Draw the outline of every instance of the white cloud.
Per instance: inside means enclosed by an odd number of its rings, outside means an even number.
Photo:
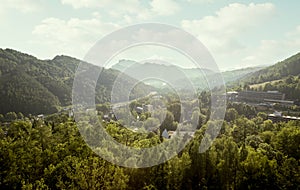
[[[30,13],[35,12],[41,10],[42,6],[42,2],[41,1],[33,0],[3,0],[1,1],[0,10],[0,21],[5,20],[8,13],[10,13],[16,11],[23,13]]]
[[[82,58],[82,57],[96,41],[106,34],[118,28],[118,25],[111,23],[105,23],[98,19],[93,18],[91,19],[83,19],[73,18],[66,20],[55,18],[48,18],[43,20],[40,24],[35,27],[32,33],[36,36],[36,41],[32,42],[40,46],[44,46],[48,47],[49,53],[52,52],[52,55],[59,54],[67,54]]]
[[[172,15],[180,10],[180,8],[178,4],[175,1],[171,0],[154,0],[150,3],[153,12],[159,15]]]
[[[300,25],[298,26],[297,26],[295,30],[292,31],[287,33],[286,36],[286,37],[291,38],[295,38],[295,41],[296,39],[299,43],[300,38],[299,40],[300,34]]]
[[[292,31],[286,33],[285,37],[283,39],[279,40],[262,40],[257,48],[254,48],[249,51],[247,56],[244,57],[241,62],[241,66],[246,65],[252,66],[259,65],[263,65],[261,64],[268,65],[273,64],[279,61],[281,61],[285,59],[289,56],[293,55],[300,52],[300,24],[297,28]]]
[[[109,15],[115,18],[121,19],[123,18],[125,22],[132,22],[133,18],[139,19],[142,20],[148,19],[151,15],[149,12],[149,10],[142,6],[141,2],[137,0],[126,0],[122,1],[114,0],[61,0],[62,4],[67,5],[71,5],[74,9],[87,8],[92,9],[96,9],[103,8],[102,12],[103,11],[107,12]]]
[[[62,4],[71,5],[73,8],[77,9],[82,8],[97,7],[101,6],[102,8],[103,4],[109,3],[108,2],[110,1],[102,1],[100,2],[96,0],[75,0],[77,1],[73,0],[61,0]]]
[[[167,16],[175,14],[176,12],[180,10],[179,6],[175,1],[171,0],[153,0],[147,4],[142,2],[138,0],[126,0],[122,1],[114,0],[61,0],[62,4],[67,5],[71,5],[74,9],[87,8],[92,9],[103,8],[102,12],[103,11],[107,12],[111,16],[117,18],[123,18],[125,22],[132,23],[134,20],[139,21],[144,20],[148,20],[154,17],[159,16]]]
[[[41,7],[41,1],[33,0],[2,0],[0,9],[4,10],[9,9],[13,9],[24,13],[38,11]]]
[[[240,35],[252,29],[255,30],[255,27],[263,23],[274,13],[275,9],[274,5],[270,3],[257,4],[251,3],[249,5],[234,3],[235,4],[230,4],[216,12],[214,16],[207,16],[201,19],[197,20],[183,20],[181,24],[183,28],[199,37],[199,38],[208,48],[216,53],[221,53],[238,50],[245,45],[238,41]]]
[[[212,3],[216,0],[188,0],[186,1],[190,3],[201,4],[208,3]]]
[[[246,66],[241,64],[247,64],[247,66],[254,64],[250,60],[255,58],[252,54],[253,43],[260,43],[258,41],[250,44],[247,40],[257,36],[259,27],[266,25],[268,20],[272,18],[276,11],[274,5],[270,3],[255,4],[253,3],[248,4],[232,3],[218,10],[215,15],[207,16],[197,20],[182,20],[181,25],[184,29],[193,34],[209,49],[221,69],[231,67],[233,68]]]

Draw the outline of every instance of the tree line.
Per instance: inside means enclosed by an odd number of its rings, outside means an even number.
[[[300,135],[299,122],[292,121],[287,123],[274,123],[266,118],[265,113],[259,113],[253,116],[250,108],[251,118],[239,113],[244,109],[234,106],[227,110],[225,120],[222,125],[221,132],[208,151],[199,154],[199,146],[207,126],[215,124],[209,122],[202,125],[196,132],[193,138],[181,152],[169,161],[153,167],[135,169],[117,166],[101,158],[88,147],[80,134],[75,122],[65,114],[55,114],[44,119],[30,118],[20,115],[8,114],[3,118],[10,117],[16,119],[10,123],[2,122],[0,132],[0,189],[7,189],[298,189],[300,185],[299,165],[300,153]],[[98,118],[110,135],[119,142],[127,146],[142,147],[148,147],[155,146],[168,140],[161,137],[159,133],[140,134],[123,127],[117,122],[104,122]],[[165,156],[163,152],[157,152],[159,158]]]

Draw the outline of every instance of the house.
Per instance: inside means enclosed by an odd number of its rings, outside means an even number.
[[[36,118],[40,119],[44,119],[44,115],[42,114],[40,114],[36,116],[38,117]]]
[[[139,114],[143,113],[144,111],[144,109],[143,108],[138,106],[138,107],[135,108],[136,112]]]
[[[238,98],[238,92],[236,91],[228,91],[230,92],[226,92],[226,99],[229,101],[236,101]]]
[[[110,122],[110,118],[109,115],[105,114],[104,116],[103,114],[103,120],[108,122],[109,120]]]

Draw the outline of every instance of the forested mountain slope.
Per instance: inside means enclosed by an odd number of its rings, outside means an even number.
[[[71,97],[73,82],[76,70],[81,60],[66,56],[57,56],[51,60],[40,60],[33,56],[10,49],[0,49],[0,90],[1,94],[0,109],[0,113],[5,113],[10,111],[21,112],[26,114],[51,113],[56,112],[60,106],[71,105]],[[97,82],[95,99],[96,103],[101,103],[110,101],[110,93],[113,83],[120,72],[112,69],[103,69],[100,78]],[[145,85],[139,85],[134,93],[143,93],[147,94],[151,89]],[[135,84],[137,81],[129,76],[121,75],[123,82],[127,84]],[[102,69],[98,67],[87,63],[84,63],[89,67],[95,67],[95,69]],[[124,89],[118,89],[120,92]]]
[[[240,85],[243,85],[247,89],[264,91],[277,90],[284,93],[286,95],[286,99],[298,101],[300,100],[300,53],[299,53],[287,59],[276,64],[263,69],[246,76],[240,81]]]
[[[244,77],[241,81],[247,84],[254,84],[266,82],[276,80],[282,79],[290,75],[293,76],[298,76],[300,73],[300,53],[297,54],[292,56],[288,58],[283,61],[279,62],[276,64],[260,70],[251,74],[251,75]]]

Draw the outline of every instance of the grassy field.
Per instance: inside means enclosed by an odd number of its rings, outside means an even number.
[[[282,79],[278,79],[280,80],[267,81],[267,82],[260,83],[249,85],[251,87],[249,88],[256,89],[260,87],[264,88],[265,85],[269,83],[272,84],[276,83],[277,82],[282,81]]]

